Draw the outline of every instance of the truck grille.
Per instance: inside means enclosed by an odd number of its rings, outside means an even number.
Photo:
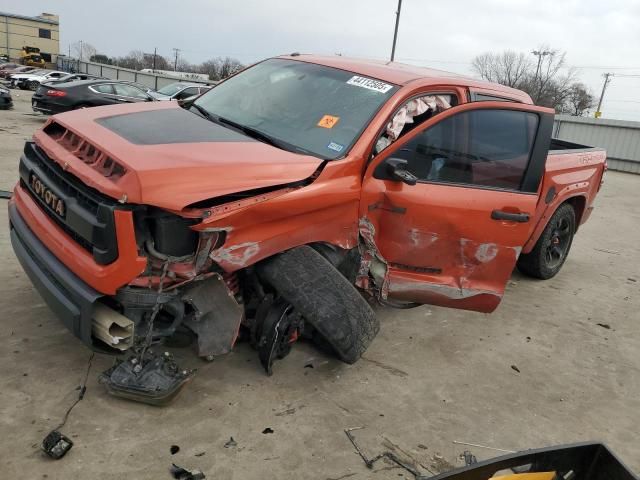
[[[120,164],[86,140],[77,135],[56,122],[51,122],[43,131],[64,148],[79,159],[93,168],[104,176],[113,180],[117,180],[126,173],[126,169]]]
[[[119,207],[116,201],[92,189],[64,170],[32,142],[28,142],[25,146],[19,169],[21,186],[28,191],[46,214],[53,221],[75,242],[93,255],[95,261],[100,264],[109,264],[117,259],[118,253],[114,219],[114,211]],[[64,202],[64,216],[60,214],[38,194],[34,190],[32,179],[34,175],[58,198]]]

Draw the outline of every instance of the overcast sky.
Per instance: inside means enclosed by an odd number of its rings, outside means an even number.
[[[95,46],[99,52],[111,55],[124,55],[134,48],[150,52],[156,47],[162,55],[171,56],[173,47],[180,48],[185,59],[196,63],[215,56],[233,56],[244,62],[251,62],[274,55],[296,51],[307,53],[334,54],[386,59],[390,53],[397,0],[154,0],[111,0],[107,2],[90,0],[31,0],[24,2],[0,0],[0,10],[25,15],[36,15],[44,11],[60,15],[61,49],[66,52],[69,45],[82,40]],[[470,62],[475,55],[488,51],[497,52],[507,49],[529,52],[543,43],[566,52],[569,63],[579,68],[579,75],[597,97],[600,93],[604,71],[616,74],[609,87],[602,110],[605,117],[640,120],[640,79],[621,75],[640,75],[640,0],[404,0],[395,60],[470,74]]]

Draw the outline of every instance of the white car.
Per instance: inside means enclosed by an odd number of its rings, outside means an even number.
[[[148,92],[151,96],[160,101],[179,100],[184,100],[187,98],[201,94],[211,89],[212,87],[207,85],[201,84],[181,82],[177,82],[168,85],[157,90]]]
[[[29,89],[34,91],[44,82],[56,80],[69,74],[67,72],[46,70],[45,70],[38,70],[23,74],[14,74],[9,77],[11,88]]]

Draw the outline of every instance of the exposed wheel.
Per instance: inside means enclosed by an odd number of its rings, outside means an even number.
[[[349,281],[319,253],[309,246],[302,246],[290,250],[263,262],[258,267],[259,276],[268,283],[310,323],[327,342],[342,360],[347,363],[355,363],[368,347],[379,331],[379,322],[372,308]]]
[[[85,103],[81,103],[83,104],[79,104],[73,107],[73,110],[77,110],[87,108],[91,106]]]
[[[36,91],[40,85],[40,83],[36,81],[29,81],[27,84],[28,89],[32,91]]]
[[[575,211],[570,204],[565,203],[558,208],[551,218],[533,249],[530,253],[521,255],[517,262],[518,270],[530,276],[542,279],[549,279],[556,275],[560,270],[568,255],[576,228]]]

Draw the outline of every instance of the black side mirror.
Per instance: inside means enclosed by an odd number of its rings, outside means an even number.
[[[400,181],[408,185],[416,185],[418,178],[405,168],[407,164],[407,160],[396,158],[390,158],[385,161],[386,165],[387,171],[392,178],[397,181]]]

